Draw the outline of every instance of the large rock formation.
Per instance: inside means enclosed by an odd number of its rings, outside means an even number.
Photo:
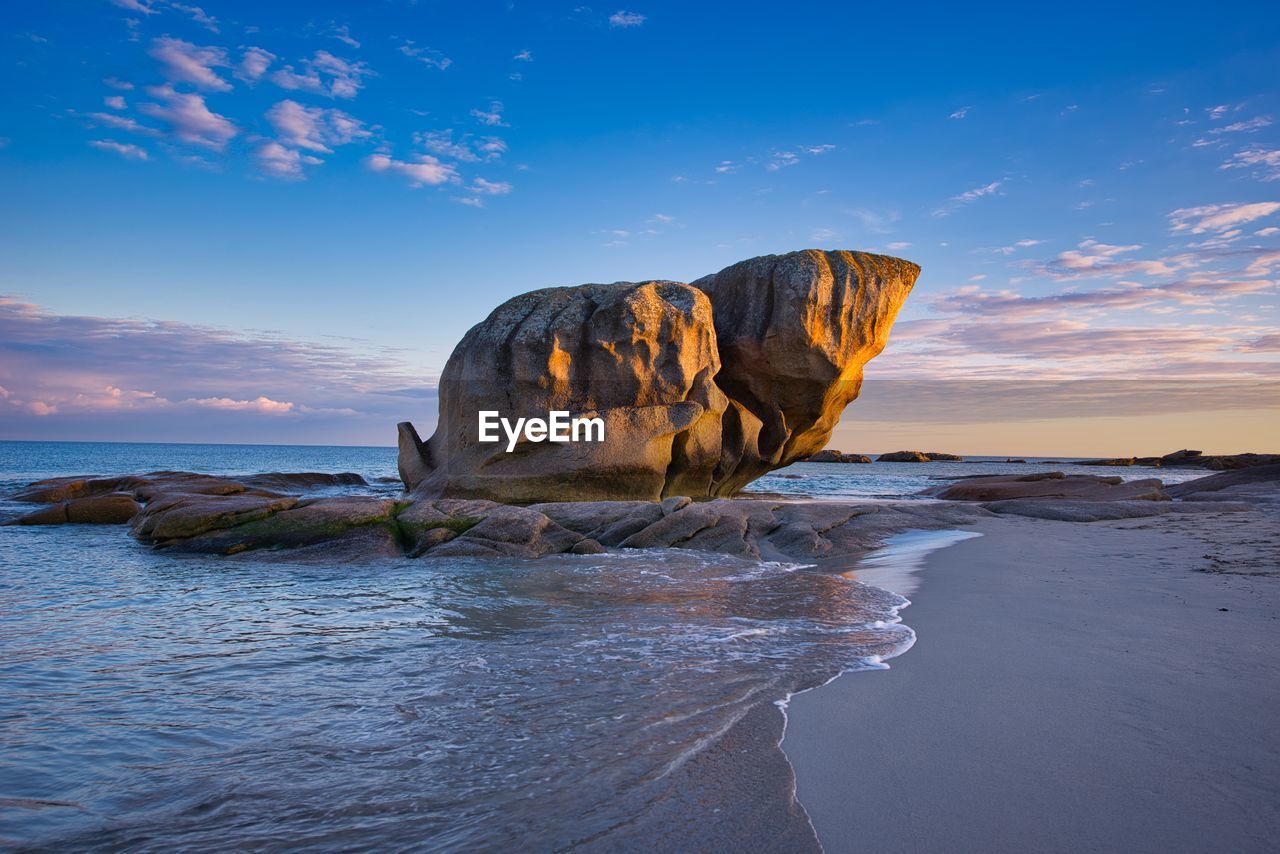
[[[706,498],[732,495],[762,474],[822,450],[845,406],[859,395],[863,365],[884,348],[893,320],[919,274],[919,266],[899,259],[862,253],[808,250],[747,260],[689,284],[661,281],[544,289],[512,298],[466,334],[448,361],[441,378],[439,429],[424,443],[409,423],[400,424],[400,473],[408,489],[423,497],[479,498],[522,503],[559,500],[656,499],[678,495]],[[506,442],[480,442],[478,412],[497,411],[505,418],[546,418],[551,410],[604,420],[606,441],[561,443],[521,441],[509,453]]]

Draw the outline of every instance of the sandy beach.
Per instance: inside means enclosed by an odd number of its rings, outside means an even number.
[[[850,674],[792,700],[783,748],[797,771],[797,791],[827,851],[1274,851],[1280,839],[1280,655],[1280,525],[1273,511],[1168,516],[1088,525],[1004,517],[971,526],[982,535],[930,554],[902,620],[918,634],[917,644],[886,671]]]

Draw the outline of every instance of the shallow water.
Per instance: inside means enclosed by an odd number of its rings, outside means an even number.
[[[782,718],[774,702],[848,671],[878,667],[910,646],[914,635],[896,620],[902,596],[810,568],[674,550],[522,561],[440,559],[325,566],[167,555],[132,542],[119,527],[0,527],[0,844],[101,849],[264,848],[299,843],[328,848],[682,848],[734,840],[750,847],[815,848],[808,821],[791,800],[790,770],[777,747]],[[0,443],[0,495],[42,476],[182,469],[231,474],[279,470],[357,471],[370,479],[395,475],[394,449]],[[802,464],[788,469],[806,480],[771,476],[764,488],[854,495],[915,492],[946,464],[863,466]],[[0,516],[27,508],[0,501]]]
[[[295,843],[326,846],[471,848],[498,844],[560,849],[589,839],[599,849],[644,838],[647,816],[669,830],[673,802],[724,802],[718,821],[749,826],[763,807],[749,797],[718,798],[713,789],[737,776],[731,771],[698,781],[684,769],[757,707],[844,671],[872,667],[910,645],[912,634],[895,620],[902,598],[831,574],[685,552],[569,557],[507,564],[477,560],[397,560],[375,565],[321,567],[172,556],[148,551],[110,527],[0,528],[0,676],[6,689],[0,696],[0,838],[24,844],[103,849],[256,848]],[[755,787],[758,800],[789,798],[786,779]],[[692,825],[709,819],[684,810]]]

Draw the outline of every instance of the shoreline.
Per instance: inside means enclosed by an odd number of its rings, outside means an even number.
[[[914,646],[887,669],[835,680],[790,699],[783,749],[796,774],[798,799],[828,854],[855,850],[1269,850],[1280,835],[1280,734],[1266,722],[1280,699],[1280,665],[1274,631],[1280,616],[1280,588],[1264,573],[1280,543],[1272,511],[1080,524],[1005,517],[963,526],[981,534],[928,555],[920,591],[902,619],[918,634]],[[1226,564],[1230,573],[1198,571]]]

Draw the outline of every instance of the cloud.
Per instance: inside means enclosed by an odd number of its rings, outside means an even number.
[[[611,14],[608,20],[610,27],[619,28],[637,27],[643,24],[646,20],[646,16],[638,13],[620,10]]]
[[[513,60],[532,62],[533,60],[533,56],[530,50],[525,49],[520,51],[513,56]]]
[[[969,204],[983,197],[998,193],[1004,181],[995,181],[986,185],[969,190],[950,198],[948,202],[933,211],[933,216],[938,217],[948,216],[959,208]]]
[[[1269,126],[1273,123],[1270,116],[1259,116],[1249,120],[1237,122],[1224,126],[1211,129],[1209,133],[1217,135],[1231,133],[1247,133],[1256,131]]]
[[[274,105],[266,114],[266,118],[275,130],[280,142],[288,146],[323,153],[332,153],[330,146],[342,145],[369,138],[372,134],[365,129],[361,121],[338,109],[308,108],[292,100],[284,100]]]
[[[350,62],[321,49],[314,53],[313,57],[302,61],[302,72],[298,71],[290,64],[272,74],[271,79],[276,85],[287,90],[303,90],[336,98],[349,99],[354,97],[363,86],[363,79],[371,74],[366,64],[358,61]]]
[[[513,187],[510,183],[504,182],[492,182],[485,179],[477,177],[467,189],[470,192],[482,195],[503,195],[508,194],[512,191]]]
[[[1067,311],[1073,315],[1092,310],[1129,310],[1147,308],[1164,303],[1183,305],[1207,304],[1214,301],[1273,291],[1277,284],[1270,280],[1207,272],[1192,274],[1173,282],[1155,285],[1123,284],[1119,286],[1088,291],[1069,291],[1037,296],[1026,296],[1007,290],[992,292],[983,290],[976,286],[965,286],[935,299],[929,304],[933,310],[945,313],[988,316],[1017,317]]]
[[[1259,145],[1253,145],[1236,153],[1226,162],[1221,165],[1220,169],[1229,169],[1238,168],[1253,169],[1263,181],[1271,181],[1280,180],[1280,149],[1266,147]]]
[[[140,124],[134,119],[124,116],[100,112],[96,112],[80,116],[92,125],[112,128],[142,135],[153,136],[161,135],[160,131],[154,128]]]
[[[222,151],[229,140],[240,132],[230,120],[209,110],[201,95],[176,92],[170,84],[148,88],[148,93],[163,103],[144,103],[138,107],[139,112],[168,123],[175,138],[183,142]]]
[[[887,248],[894,251],[897,251],[909,248],[913,245],[911,242],[898,241],[886,244]]]
[[[329,32],[330,36],[354,49],[360,49],[361,43],[351,36],[348,25],[344,24],[342,25],[333,25]]]
[[[128,159],[144,161],[149,160],[147,151],[134,144],[124,144],[110,140],[91,140],[89,145],[100,150],[112,152]]]
[[[268,174],[277,177],[289,179],[302,179],[304,165],[319,165],[324,161],[312,155],[306,155],[295,149],[288,148],[276,141],[266,141],[257,148],[255,155],[261,169]]]
[[[1193,255],[1187,254],[1154,260],[1130,260],[1117,257],[1142,249],[1142,245],[1109,245],[1090,239],[1079,243],[1077,249],[1063,252],[1039,268],[1039,272],[1057,279],[1066,279],[1124,275],[1134,273],[1159,276],[1171,275],[1184,268],[1195,264],[1197,259]]]
[[[225,397],[193,399],[189,401],[194,405],[206,408],[236,411],[248,411],[276,415],[281,415],[293,412],[295,403],[276,401],[264,396],[260,396],[252,400],[237,400]]]
[[[781,152],[773,152],[770,162],[766,164],[766,169],[770,171],[776,171],[785,167],[794,165],[798,163],[800,158],[795,152],[787,151]]]
[[[221,78],[213,69],[229,66],[225,49],[215,47],[203,47],[178,39],[164,37],[153,40],[149,54],[162,64],[165,77],[172,82],[186,82],[202,90],[223,92],[231,90],[231,84]]]
[[[217,19],[205,13],[201,7],[174,2],[174,0],[167,0],[167,5],[171,8],[186,14],[194,21],[214,33],[218,33]]]
[[[1042,244],[1044,241],[1037,239],[1023,239],[1015,242],[1014,244],[996,248],[991,252],[1007,256],[1014,254],[1018,249],[1027,248]]]
[[[104,103],[108,108],[118,110],[123,110],[127,109],[127,103],[124,97],[119,95],[109,96],[104,97]]]
[[[158,10],[154,9],[149,3],[145,3],[140,0],[109,0],[113,5],[126,10],[146,15],[158,14]]]
[[[124,81],[114,77],[108,77],[103,80],[104,84],[112,88],[128,91],[135,88],[134,84],[128,81]]]
[[[492,101],[488,110],[474,109],[470,110],[470,115],[483,125],[494,126],[499,126],[503,125],[502,118],[502,114],[504,107],[502,103],[498,101]]]
[[[955,120],[961,120],[965,118],[971,109],[969,106],[964,106],[951,113],[948,118]]]
[[[463,162],[491,161],[499,159],[507,150],[507,145],[502,139],[492,136],[473,138],[471,134],[465,132],[455,141],[452,128],[438,131],[421,132],[414,135],[414,142],[434,155]]]
[[[0,295],[0,429],[7,435],[43,435],[79,439],[96,435],[117,440],[258,441],[333,441],[344,435],[349,441],[394,443],[394,422],[416,414],[434,397],[434,384],[391,352],[366,342],[350,341],[337,345],[298,341],[274,333],[237,331],[177,322],[64,315]],[[21,427],[36,419],[40,426]]]
[[[404,55],[415,59],[431,67],[444,71],[452,64],[452,60],[439,51],[429,48],[417,47],[413,41],[406,40],[398,49]]]
[[[374,154],[365,159],[365,164],[374,172],[390,172],[397,173],[409,178],[411,187],[418,188],[423,186],[456,183],[460,180],[453,166],[442,162],[432,155],[415,155],[413,161],[402,161],[396,160],[385,154]]]
[[[1172,233],[1188,231],[1193,234],[1201,234],[1207,232],[1223,232],[1236,227],[1271,215],[1280,209],[1280,202],[1260,202],[1256,203],[1228,203],[1178,209],[1168,214]]]
[[[275,55],[260,47],[246,47],[243,52],[241,61],[235,73],[237,77],[251,84],[260,80],[275,59]]]

